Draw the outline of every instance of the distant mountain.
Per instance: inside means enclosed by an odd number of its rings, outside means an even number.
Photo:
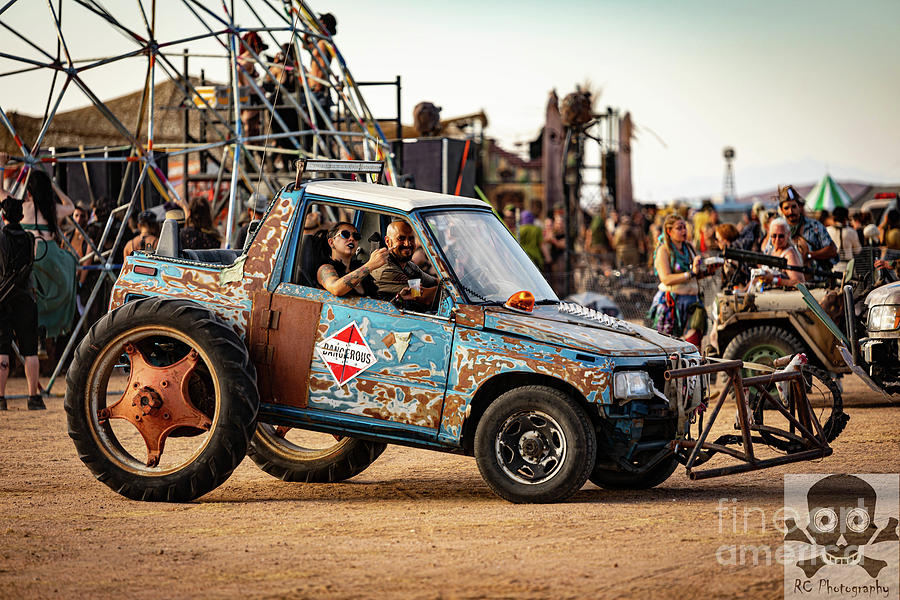
[[[742,167],[739,162],[735,164],[735,181],[737,192],[736,203],[749,204],[758,201],[767,202],[777,195],[778,186],[792,184],[804,197],[828,172],[850,195],[856,204],[871,198],[876,192],[900,190],[900,173],[888,176],[845,165],[826,163],[820,160],[804,159],[776,164]],[[670,184],[664,192],[672,196],[668,200],[690,200],[698,202],[704,199],[722,200],[721,177],[698,175]]]

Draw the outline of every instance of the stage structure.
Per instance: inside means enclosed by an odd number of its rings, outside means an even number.
[[[140,0],[106,3],[95,0],[0,0],[0,123],[0,142],[18,149],[6,171],[19,170],[6,187],[19,197],[31,169],[43,169],[56,177],[68,168],[83,171],[90,199],[94,197],[88,172],[99,163],[115,164],[121,174],[121,189],[107,191],[117,203],[97,244],[81,231],[91,248],[81,260],[81,267],[101,271],[47,388],[49,393],[75,343],[91,323],[85,321],[104,286],[114,280],[118,269],[109,246],[122,248],[127,221],[148,206],[147,183],[163,201],[185,204],[196,186],[206,186],[213,213],[225,217],[227,241],[248,196],[257,190],[270,198],[293,177],[293,163],[298,157],[385,160],[387,184],[395,184],[397,177],[387,140],[368,107],[336,43],[323,19],[301,0]],[[68,109],[87,105],[83,116],[60,125],[54,120]],[[132,106],[112,98],[136,89],[143,90]],[[84,139],[73,139],[73,129],[87,132]],[[180,165],[177,183],[171,173]]]

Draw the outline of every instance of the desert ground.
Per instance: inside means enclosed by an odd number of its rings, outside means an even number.
[[[900,459],[899,406],[868,391],[857,380],[845,379],[844,401],[851,419],[829,458],[714,479],[691,482],[681,468],[656,490],[607,492],[589,483],[568,502],[552,505],[513,505],[493,495],[482,481],[473,458],[392,446],[365,472],[342,484],[294,484],[272,478],[246,459],[223,486],[191,504],[154,504],[125,500],[94,478],[78,458],[67,432],[61,397],[49,398],[47,412],[26,412],[23,400],[10,400],[10,411],[0,413],[0,597],[5,598],[289,598],[782,598],[782,567],[779,563],[723,565],[717,558],[719,548],[744,545],[779,547],[782,536],[768,517],[782,506],[784,473],[853,473],[896,472]],[[742,522],[746,510],[767,515],[765,524],[758,516]],[[10,394],[24,383],[13,379]],[[733,507],[734,513],[716,510],[722,506]]]

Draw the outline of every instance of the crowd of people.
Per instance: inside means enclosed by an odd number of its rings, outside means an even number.
[[[645,269],[657,278],[658,292],[650,304],[649,316],[657,330],[700,344],[706,324],[700,281],[709,276],[719,277],[721,287],[739,289],[754,285],[789,288],[801,283],[821,281],[828,271],[841,271],[864,247],[874,247],[875,268],[900,267],[889,252],[900,251],[900,211],[891,206],[877,225],[867,213],[839,207],[814,216],[805,214],[803,200],[791,185],[780,189],[775,211],[755,203],[737,224],[723,223],[711,202],[694,211],[684,206],[641,206],[629,215],[604,210],[590,218],[582,231],[567,231],[563,210],[554,210],[542,221],[535,212],[505,205],[500,217],[538,268],[560,294],[560,282],[570,268],[607,273],[615,269]],[[142,210],[124,224],[115,203],[101,197],[86,205],[68,196],[47,172],[31,168],[19,201],[0,188],[6,224],[0,246],[9,256],[0,257],[7,287],[0,288],[0,411],[6,406],[4,393],[15,339],[29,378],[29,408],[41,406],[34,367],[43,339],[67,334],[85,311],[96,286],[101,288],[85,319],[89,325],[104,313],[113,281],[103,271],[117,268],[131,252],[151,252],[157,247],[162,219],[177,220],[183,249],[212,249],[225,247],[224,235],[215,224],[208,199],[198,196],[154,210]],[[314,234],[319,260],[312,283],[337,295],[357,295],[431,305],[438,285],[409,224],[399,220],[387,226],[383,248],[373,251],[365,262],[356,261],[361,235],[347,219],[327,224],[318,213],[309,213],[303,233]],[[263,217],[269,199],[256,192],[250,196],[230,247],[243,248],[252,221]],[[783,259],[787,269],[759,268],[744,261],[724,260],[718,255],[728,248],[760,252]],[[22,256],[22,230],[33,243],[27,275],[23,276],[11,256]],[[0,152],[0,174],[6,170],[8,155]],[[575,253],[568,256],[567,245],[571,243]]]
[[[309,68],[303,72],[293,43],[282,43],[273,55],[263,54],[269,47],[257,32],[247,32],[242,37],[241,49],[237,61],[239,84],[249,90],[248,103],[240,113],[245,135],[251,137],[262,135],[273,138],[275,148],[282,149],[285,153],[269,152],[264,155],[273,170],[289,170],[292,162],[285,158],[294,154],[296,149],[288,133],[303,130],[330,130],[326,116],[330,120],[333,103],[328,82],[332,54],[329,43],[323,38],[313,39],[308,35],[303,38],[303,45],[309,52]],[[331,13],[318,15],[322,28],[332,37],[337,34],[337,20]],[[304,151],[313,152],[317,136],[305,133],[299,141]],[[312,100],[312,105],[299,98],[298,92],[308,90]],[[300,127],[300,114],[296,106],[309,113],[304,127]],[[274,109],[270,114],[268,105]],[[305,73],[306,81],[301,79]]]
[[[43,408],[38,380],[39,357],[46,357],[45,341],[64,339],[71,332],[83,313],[88,326],[105,313],[114,280],[125,257],[136,251],[153,252],[156,247],[162,221],[169,217],[179,222],[181,246],[190,249],[212,249],[224,246],[224,237],[214,221],[208,199],[198,196],[183,202],[173,202],[159,208],[139,211],[124,223],[115,201],[100,196],[89,202],[70,197],[50,174],[38,168],[29,169],[20,177],[21,166],[9,167],[9,154],[0,151],[0,200],[3,204],[5,226],[0,241],[0,262],[19,255],[16,249],[21,247],[19,230],[25,232],[32,243],[31,259],[26,273],[13,276],[15,264],[3,266],[3,280],[8,283],[0,289],[0,411],[6,408],[5,386],[14,353],[13,341],[23,359],[29,388],[28,408]],[[242,220],[248,222],[264,211],[268,201],[254,195],[255,204],[249,207]],[[24,182],[14,198],[7,190],[17,178]],[[89,300],[99,284],[93,303]],[[112,278],[105,276],[103,271],[111,271]]]
[[[868,212],[841,207],[811,215],[805,213],[803,199],[792,185],[780,187],[771,209],[759,202],[752,205],[737,223],[723,223],[714,205],[707,201],[697,211],[676,203],[663,208],[643,204],[631,214],[619,214],[612,210],[603,210],[584,220],[587,224],[582,231],[572,231],[574,255],[567,264],[565,257],[565,223],[562,211],[556,211],[539,226],[532,212],[510,205],[503,208],[503,219],[535,264],[540,268],[559,294],[563,292],[561,275],[568,268],[590,273],[617,273],[623,270],[652,270],[658,282],[658,292],[651,303],[648,316],[659,331],[688,339],[699,346],[705,325],[704,303],[700,295],[699,280],[711,276],[719,277],[719,287],[738,289],[772,287],[791,288],[800,283],[820,283],[833,271],[842,272],[850,260],[866,247],[874,247],[875,267],[900,267],[900,261],[891,261],[893,251],[900,251],[900,211],[891,206],[876,225]],[[727,248],[757,252],[784,259],[787,268],[780,269],[721,259],[720,254]]]

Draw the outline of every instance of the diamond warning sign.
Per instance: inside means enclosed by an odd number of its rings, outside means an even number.
[[[342,386],[355,377],[360,373],[377,362],[377,358],[362,335],[356,323],[352,322],[335,334],[318,343],[316,349],[320,357],[326,364],[337,384]]]

